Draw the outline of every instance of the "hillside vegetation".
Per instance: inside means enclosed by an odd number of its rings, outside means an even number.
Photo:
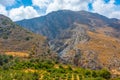
[[[113,80],[109,78],[111,78],[111,76],[110,71],[109,73],[106,69],[98,70],[94,70],[86,69],[75,67],[69,65],[65,65],[59,64],[53,61],[47,60],[42,60],[42,61],[38,59],[35,58],[27,59],[16,57],[4,55],[0,55],[0,60],[1,58],[0,65],[0,79],[3,80],[14,80],[12,79],[19,80],[54,80],[52,79],[59,80],[89,80],[109,80],[107,79]]]

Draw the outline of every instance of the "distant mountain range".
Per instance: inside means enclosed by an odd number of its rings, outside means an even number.
[[[34,33],[41,34],[47,37],[49,41],[50,47],[55,51],[56,51],[63,61],[65,63],[69,63],[73,64],[77,66],[81,66],[85,68],[98,69],[105,67],[103,68],[114,69],[119,69],[120,65],[120,20],[116,19],[110,19],[104,16],[100,15],[96,13],[92,13],[85,11],[75,11],[63,10],[59,10],[61,11],[56,11],[48,14],[48,15],[36,18],[25,20],[15,22],[17,23],[17,24],[22,26],[27,29],[33,31]]]

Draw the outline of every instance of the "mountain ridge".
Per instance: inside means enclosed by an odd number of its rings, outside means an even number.
[[[59,33],[59,30],[57,28],[63,29],[69,27],[67,26],[72,26],[69,24],[73,24],[75,22],[79,22],[83,24],[87,24],[89,25],[90,20],[88,18],[87,14],[90,14],[90,18],[94,18],[94,15],[96,15],[98,16],[96,17],[101,19],[101,16],[104,21],[102,21],[102,24],[107,21],[108,23],[104,23],[107,25],[110,21],[110,24],[109,25],[113,24],[115,20],[117,23],[118,20],[120,22],[117,18],[117,20],[114,19],[114,20],[112,19],[109,20],[107,17],[99,15],[96,13],[92,13],[84,11],[75,11],[77,12],[67,10],[67,11],[62,10],[60,11],[54,11],[53,13],[49,13],[48,15],[40,17],[27,20],[18,21],[15,23],[20,24],[21,21],[22,23],[22,25],[20,26],[27,27],[27,29],[32,30],[30,31],[37,32],[39,34],[41,34],[48,37],[49,38],[55,38],[56,35],[53,34],[57,34]],[[44,30],[42,30],[42,27],[46,27],[47,28],[52,30],[50,31],[52,32],[47,32]],[[103,26],[100,24],[96,24],[98,27],[98,25],[101,26],[99,25]],[[66,19],[65,19],[66,21],[64,21],[64,17],[66,17]],[[52,21],[57,21],[56,23]],[[34,28],[33,28],[30,26],[34,26]],[[87,18],[83,18],[85,17],[87,16]],[[58,22],[62,22],[61,24]],[[55,27],[51,29],[52,28],[49,27]],[[28,22],[33,21],[30,23]],[[93,26],[95,25],[90,25]],[[35,26],[40,26],[38,27]],[[69,18],[70,16],[70,20]],[[118,26],[117,28],[119,28]],[[56,33],[57,31],[58,33]],[[58,15],[60,16],[57,16]],[[47,26],[44,26],[45,25]],[[57,26],[54,26],[55,25]]]

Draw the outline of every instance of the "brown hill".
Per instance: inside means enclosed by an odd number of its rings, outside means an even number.
[[[45,56],[42,58],[49,57],[47,56],[46,55],[47,54],[49,53],[51,57],[55,55],[53,55],[51,54],[49,46],[47,43],[47,42],[46,38],[40,35],[35,34],[29,31],[22,28],[14,23],[8,18],[2,15],[0,15],[0,53],[5,53],[9,55],[24,57],[33,56],[40,56],[38,57],[45,55]]]

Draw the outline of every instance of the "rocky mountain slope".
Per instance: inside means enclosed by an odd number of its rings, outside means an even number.
[[[114,19],[108,19],[108,18],[103,16],[96,13],[92,13],[84,11],[80,11],[76,12],[67,10],[60,10],[62,11],[58,11],[50,13],[48,15],[36,18],[26,20],[18,21],[16,23],[36,33],[39,33],[43,35],[49,37],[47,38],[52,39],[54,38],[62,31],[69,28],[70,27],[76,22],[81,24],[90,25],[88,26],[92,28],[90,29],[94,29],[96,27],[102,27],[106,26],[113,27],[117,29],[120,29],[119,27],[120,21],[120,20]]]
[[[49,53],[52,57],[52,54],[51,54],[49,46],[47,42],[46,38],[40,35],[37,35],[27,30],[26,30],[12,22],[9,18],[4,16],[5,15],[0,15],[0,53],[4,53],[14,55],[14,54],[18,55],[22,56],[20,55],[24,55],[26,54],[32,56],[39,56],[48,54],[49,51]]]
[[[58,11],[50,13],[48,15],[40,17],[27,20],[24,20],[16,22],[18,24],[38,34],[41,34],[47,37],[48,37],[51,48],[58,53],[64,63],[69,63],[86,68],[97,69],[104,68],[102,67],[107,68],[111,70],[119,70],[120,66],[120,20],[116,19],[110,19],[104,16],[100,15],[96,13],[92,13],[84,11],[77,11],[77,12],[66,10],[60,10],[62,11]]]

